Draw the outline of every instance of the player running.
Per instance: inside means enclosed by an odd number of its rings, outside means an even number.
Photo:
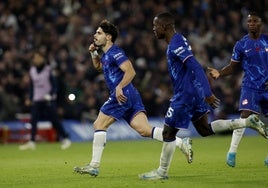
[[[113,122],[120,119],[126,120],[132,128],[138,132],[142,136],[147,137],[151,137],[156,140],[163,141],[162,132],[162,128],[157,127],[153,127],[149,124],[143,104],[139,93],[132,83],[131,83],[135,75],[135,71],[131,62],[125,54],[123,50],[114,44],[118,34],[117,27],[106,20],[103,20],[100,24],[94,36],[94,43],[89,46],[89,51],[90,51],[94,67],[100,71],[102,70],[107,84],[110,91],[110,98],[105,102],[101,108],[97,118],[94,123],[94,129],[95,129],[93,142],[92,159],[88,165],[81,167],[75,167],[73,171],[83,174],[88,174],[94,176],[98,176],[102,155],[106,141],[106,131]],[[187,158],[188,163],[191,163],[193,155],[191,143],[191,139],[187,137],[183,139],[176,137],[176,145],[180,148]],[[99,55],[98,56],[98,52],[103,54]]]
[[[240,118],[246,118],[253,114],[259,114],[261,113],[268,117],[268,36],[261,33],[262,23],[261,19],[256,12],[252,12],[248,14],[247,20],[248,34],[246,35],[236,43],[233,49],[232,57],[229,65],[228,65],[219,71],[213,68],[208,68],[211,76],[215,79],[232,74],[235,70],[243,68],[244,74],[241,89],[239,111],[241,111]],[[235,167],[236,163],[236,156],[238,147],[245,130],[245,128],[239,129],[233,131],[232,139],[229,150],[227,156],[226,163],[231,167]],[[268,156],[265,160],[265,165],[268,165]]]
[[[165,123],[163,131],[163,145],[161,154],[159,167],[155,170],[145,173],[139,175],[140,178],[146,180],[151,180],[168,179],[168,172],[175,149],[175,137],[179,129],[188,127],[191,120],[198,133],[202,136],[206,136],[225,131],[248,127],[252,128],[256,130],[265,137],[267,137],[268,131],[267,127],[259,119],[257,115],[252,115],[245,119],[219,120],[208,123],[208,119],[207,115],[209,111],[208,104],[215,108],[219,105],[219,101],[212,93],[205,73],[202,67],[195,58],[188,43],[187,39],[175,31],[175,19],[170,13],[165,12],[157,15],[153,21],[153,31],[158,39],[164,39],[168,45],[166,53],[169,73],[171,78],[174,90],[174,94],[170,101],[170,105],[165,117]]]

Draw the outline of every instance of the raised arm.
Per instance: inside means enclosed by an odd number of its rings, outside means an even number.
[[[94,68],[98,71],[102,71],[102,64],[101,64],[99,55],[98,55],[96,47],[95,48],[94,44],[91,44],[89,47],[89,51],[91,55]]]

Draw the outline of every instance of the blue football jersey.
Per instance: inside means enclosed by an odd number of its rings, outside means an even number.
[[[139,93],[132,83],[129,84],[123,88],[124,95],[127,97],[127,101],[125,103],[119,104],[116,98],[115,93],[115,88],[121,81],[123,79],[124,73],[120,68],[120,65],[128,59],[123,50],[114,44],[107,52],[103,54],[101,60],[104,77],[107,85],[110,91],[110,96],[108,100],[103,104],[100,110],[105,114],[115,118],[117,120],[121,119],[121,118],[125,119],[129,124],[133,118],[137,113],[142,112],[146,113],[141,97]]]
[[[211,90],[204,71],[202,67],[194,57],[190,46],[187,41],[185,37],[177,33],[172,37],[172,38],[167,48],[167,56],[168,68],[172,83],[173,84],[174,94],[171,101],[179,99],[181,102],[185,103],[186,101],[191,100],[195,97],[199,97],[203,98],[207,97],[211,95]]]
[[[101,58],[102,68],[105,80],[106,80],[106,83],[110,91],[110,93],[113,93],[116,87],[120,82],[122,79],[124,75],[124,72],[120,69],[120,65],[127,60],[128,60],[128,57],[127,57],[122,49],[115,45],[113,45],[107,52],[103,54]],[[127,87],[133,84],[129,84]]]
[[[265,83],[268,82],[268,36],[266,35],[261,35],[260,38],[255,40],[250,38],[249,35],[245,35],[244,37],[235,44],[232,55],[232,60],[235,61],[242,63],[242,66],[244,73],[242,84],[243,87],[248,87],[257,90],[265,90]]]

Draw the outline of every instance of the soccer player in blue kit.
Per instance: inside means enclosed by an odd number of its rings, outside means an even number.
[[[92,155],[91,161],[88,165],[81,167],[74,167],[75,172],[83,174],[88,174],[94,176],[98,176],[102,154],[106,143],[106,131],[113,122],[120,119],[126,120],[132,128],[138,132],[141,136],[150,137],[159,141],[163,141],[162,134],[162,128],[157,127],[153,127],[149,124],[143,104],[139,93],[131,82],[135,75],[135,71],[131,62],[125,54],[123,50],[114,44],[118,34],[118,31],[115,25],[104,19],[100,24],[94,36],[94,43],[89,46],[89,51],[91,55],[94,67],[98,70],[103,72],[105,80],[110,92],[109,99],[105,102],[101,108],[97,118],[94,123],[94,133]],[[187,158],[188,163],[192,163],[192,154],[191,139],[187,137],[183,139],[176,137],[176,144],[181,150]],[[103,54],[98,55],[98,52]]]
[[[158,39],[164,39],[168,45],[166,53],[169,73],[173,84],[174,94],[170,101],[170,105],[165,116],[165,122],[163,132],[163,145],[158,169],[138,175],[140,178],[146,180],[163,180],[168,178],[168,171],[175,149],[175,137],[180,128],[188,128],[190,122],[191,120],[198,133],[202,136],[207,136],[224,131],[238,129],[238,128],[249,127],[259,131],[262,135],[266,137],[268,131],[266,125],[259,120],[258,116],[252,115],[245,119],[218,120],[208,123],[208,116],[209,108],[208,104],[214,108],[219,105],[219,100],[213,94],[211,90],[205,73],[202,67],[193,55],[191,48],[185,37],[176,32],[175,27],[175,19],[169,12],[163,12],[154,17],[153,24],[153,32]]]
[[[241,89],[239,111],[241,111],[240,118],[246,118],[253,114],[258,114],[263,113],[267,118],[268,114],[268,36],[261,33],[262,21],[256,12],[252,12],[248,14],[247,20],[248,34],[246,35],[237,42],[236,43],[233,49],[232,57],[230,63],[225,67],[219,71],[213,68],[208,68],[211,76],[215,79],[224,76],[230,75],[237,69],[243,68],[244,74]],[[235,167],[236,163],[236,155],[238,147],[245,130],[245,128],[234,130],[229,150],[227,154],[227,158],[226,163],[231,167]],[[265,165],[268,165],[268,156],[265,160]]]

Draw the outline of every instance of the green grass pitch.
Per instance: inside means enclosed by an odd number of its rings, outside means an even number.
[[[176,150],[169,172],[169,179],[165,181],[146,181],[138,179],[138,174],[149,171],[159,166],[159,158],[162,145],[160,142],[150,140],[126,141],[108,141],[105,148],[99,175],[97,178],[86,175],[81,175],[73,173],[73,167],[83,165],[89,162],[91,155],[92,142],[84,143],[74,143],[70,149],[62,151],[59,143],[38,143],[36,151],[18,151],[18,144],[12,144],[0,145],[0,187],[3,188],[44,188],[72,188],[122,188],[156,188],[160,187],[175,188],[184,187],[195,188],[220,188],[224,187],[229,188],[239,187],[246,188],[268,188],[268,167],[264,167],[264,160],[268,152],[268,148],[267,141],[260,136],[246,136],[242,139],[239,150],[237,164],[235,168],[228,167],[225,163],[226,152],[228,149],[231,137],[229,136],[216,136],[205,138],[193,138],[194,161],[189,165],[179,149]]]

